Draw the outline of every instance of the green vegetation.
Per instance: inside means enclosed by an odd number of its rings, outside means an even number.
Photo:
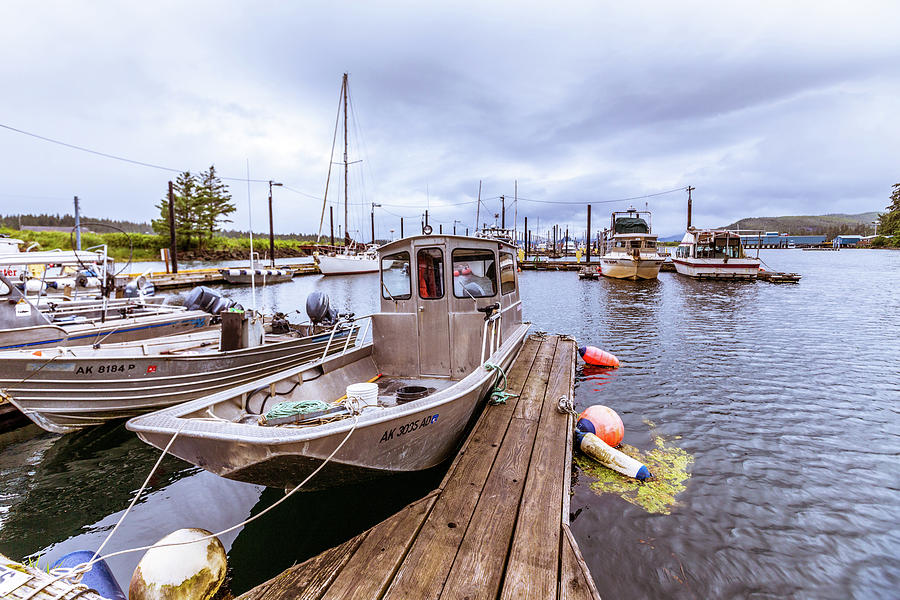
[[[617,449],[645,464],[654,478],[644,482],[625,476],[604,466],[581,454],[576,455],[576,465],[586,474],[591,477],[590,488],[598,494],[614,494],[650,513],[669,514],[676,503],[676,496],[686,488],[685,483],[690,476],[688,469],[695,459],[682,449],[669,444],[660,436],[655,436],[655,449],[645,452],[626,444],[621,444]]]
[[[94,233],[82,231],[82,249],[107,244],[109,256],[120,262],[128,259],[133,247],[132,261],[147,261],[160,260],[160,249],[168,246],[168,237],[150,234]],[[192,259],[221,258],[221,254],[232,254],[236,258],[249,256],[250,242],[249,237],[223,237],[218,236],[205,239],[203,252],[194,251],[178,254],[181,260]],[[0,234],[23,240],[26,248],[35,242],[39,245],[34,250],[73,249],[74,236],[66,232],[18,230],[0,226]],[[306,254],[305,248],[315,241],[313,236],[312,241],[303,241],[288,239],[275,239],[276,256],[298,256]],[[254,249],[263,257],[268,252],[268,238],[254,236]]]
[[[810,216],[757,217],[742,219],[725,227],[731,229],[777,231],[791,235],[826,235],[827,239],[832,239],[836,236],[851,234],[868,235],[873,233],[874,223],[878,218],[878,212],[868,212],[853,215],[841,214]]]
[[[214,166],[198,175],[193,175],[188,171],[179,174],[173,186],[176,242],[180,250],[194,247],[193,241],[196,237],[196,247],[202,250],[218,229],[220,222],[231,222],[227,217],[237,209],[226,186],[216,174]],[[170,236],[168,191],[157,206],[160,211],[160,219],[153,219],[152,226],[154,231],[167,240]]]
[[[900,183],[897,183],[892,186],[893,191],[890,197],[891,204],[886,207],[886,212],[879,215],[879,230],[881,235],[873,241],[873,246],[881,246],[890,245],[894,247],[900,247]],[[890,240],[884,236],[893,236]]]

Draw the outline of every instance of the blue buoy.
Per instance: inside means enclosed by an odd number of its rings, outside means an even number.
[[[113,576],[107,564],[103,559],[92,565],[91,570],[83,575],[81,583],[97,591],[99,595],[109,600],[128,600]],[[82,550],[68,553],[53,564],[53,568],[61,567],[68,568],[89,562],[94,556],[94,552]]]

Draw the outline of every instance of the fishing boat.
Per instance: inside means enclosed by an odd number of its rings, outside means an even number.
[[[81,346],[0,352],[0,397],[11,403],[41,428],[56,433],[65,433],[173,405],[235,387],[335,353],[356,341],[359,327],[352,323],[337,323],[326,317],[330,307],[308,301],[307,310],[313,307],[319,317],[317,321],[299,325],[288,324],[284,318],[264,325],[261,315],[240,310],[221,313],[222,325],[220,329],[137,342],[104,344],[99,347]],[[310,299],[320,297],[315,292]]]
[[[374,227],[374,212],[372,223],[372,242],[369,246],[363,247],[351,239],[349,229],[349,173],[348,148],[348,115],[349,91],[348,74],[344,72],[342,80],[341,97],[339,107],[339,115],[343,113],[343,124],[344,152],[343,156],[344,174],[344,245],[340,252],[314,253],[314,259],[322,275],[346,275],[377,272],[379,267]],[[323,203],[317,242],[321,239],[325,210],[328,200],[328,192],[326,183],[326,191]],[[328,172],[327,181],[331,181],[331,161]],[[338,124],[336,123],[335,134],[336,138]]]
[[[278,488],[291,488],[322,467],[303,489],[319,489],[400,472],[417,471],[438,465],[456,450],[469,423],[521,349],[528,325],[522,322],[514,246],[501,241],[449,235],[421,235],[390,242],[381,249],[380,312],[351,320],[371,322],[372,337],[314,364],[298,366],[229,390],[131,419],[126,425],[145,441],[170,453],[223,477]]]
[[[639,211],[630,207],[625,211],[615,211],[611,213],[610,229],[604,230],[601,242],[600,271],[603,276],[614,278],[635,280],[642,279],[656,279],[664,260],[657,250],[657,237],[651,230],[651,214],[649,210]]]
[[[36,349],[49,347],[118,342],[140,340],[200,330],[214,325],[214,313],[184,306],[165,304],[162,297],[149,299],[133,298],[74,301],[43,301],[39,307],[8,279],[0,274],[0,350],[23,348]]]

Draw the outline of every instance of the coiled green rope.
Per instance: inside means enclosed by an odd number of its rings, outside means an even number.
[[[507,399],[519,397],[517,394],[506,391],[508,383],[506,374],[503,368],[499,365],[487,362],[482,366],[489,371],[497,371],[497,377],[489,398],[488,403],[492,405],[506,404]]]
[[[323,411],[328,409],[331,405],[319,400],[308,400],[306,401],[287,401],[278,403],[269,411],[264,415],[266,420],[288,417],[305,414],[318,411]]]

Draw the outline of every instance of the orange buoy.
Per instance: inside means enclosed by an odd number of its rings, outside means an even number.
[[[576,427],[580,431],[594,434],[611,447],[615,447],[620,444],[624,436],[624,425],[618,414],[611,408],[601,405],[594,405],[585,409],[577,418]]]
[[[578,349],[580,355],[586,363],[593,365],[615,368],[620,366],[619,359],[614,355],[608,352],[592,346],[583,346]]]

